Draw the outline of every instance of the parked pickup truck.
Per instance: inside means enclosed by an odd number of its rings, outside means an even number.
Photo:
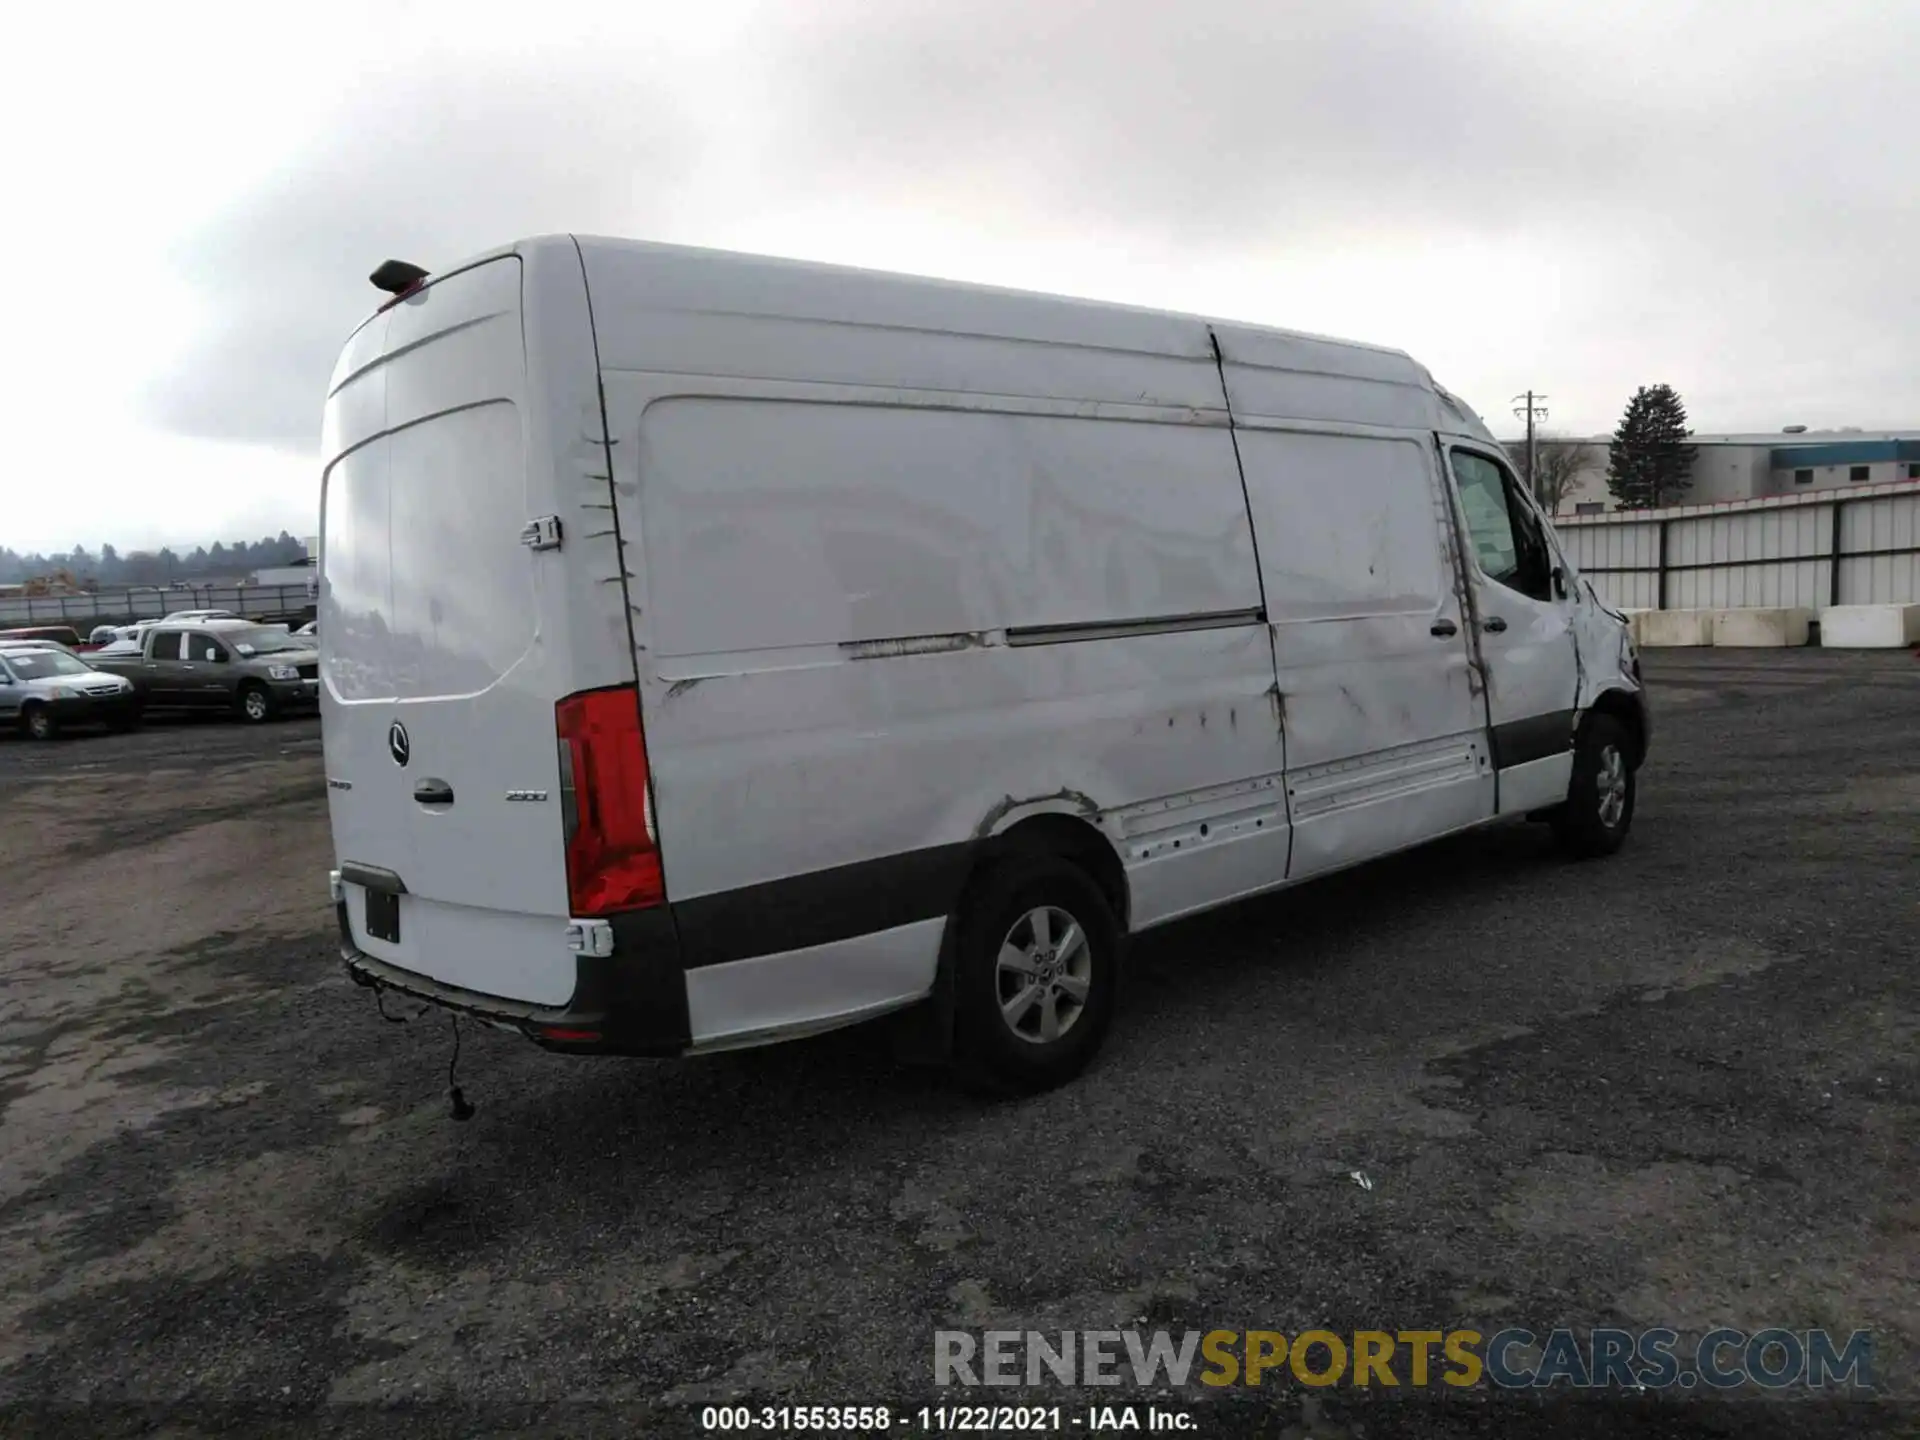
[[[289,635],[284,628],[254,624],[240,619],[210,619],[175,623],[157,622],[144,634],[137,653],[98,652],[87,657],[95,669],[124,676],[135,684],[141,710],[230,711],[255,724],[289,711],[318,709],[318,655],[312,643]]]

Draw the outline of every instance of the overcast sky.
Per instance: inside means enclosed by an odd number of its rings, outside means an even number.
[[[9,17],[0,106],[15,217],[3,239],[14,331],[3,358],[10,450],[0,484],[0,541],[19,550],[207,541],[317,530],[319,406],[337,347],[378,298],[365,276],[389,255],[434,268],[519,236],[571,229],[847,262],[1189,310],[1364,339],[1407,349],[1506,434],[1515,392],[1545,391],[1551,431],[1607,432],[1637,384],[1675,384],[1698,430],[1919,426],[1920,5],[1841,0],[1766,7],[1739,0],[801,0],[509,5],[391,0],[285,7],[181,1],[162,7],[31,7]]]

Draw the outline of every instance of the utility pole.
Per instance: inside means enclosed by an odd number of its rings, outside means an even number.
[[[1526,424],[1526,467],[1528,487],[1537,502],[1541,498],[1537,479],[1535,433],[1535,420],[1547,418],[1547,411],[1544,405],[1539,403],[1548,397],[1529,391],[1522,396],[1513,396],[1516,406],[1513,412],[1516,417],[1524,417]]]

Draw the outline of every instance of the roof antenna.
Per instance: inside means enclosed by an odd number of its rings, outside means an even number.
[[[401,260],[389,259],[379,266],[369,277],[372,284],[377,288],[396,297],[404,296],[420,285],[428,276],[429,272],[416,265]]]

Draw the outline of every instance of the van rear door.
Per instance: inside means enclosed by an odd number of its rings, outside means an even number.
[[[575,960],[564,941],[568,892],[554,704],[577,686],[566,644],[565,585],[542,564],[559,560],[522,542],[529,521],[556,512],[553,466],[529,461],[543,433],[531,423],[520,257],[506,254],[447,275],[375,317],[350,342],[336,370],[326,409],[319,619],[324,745],[331,819],[353,944],[372,958],[460,989],[531,1004],[562,1005],[575,988]]]

